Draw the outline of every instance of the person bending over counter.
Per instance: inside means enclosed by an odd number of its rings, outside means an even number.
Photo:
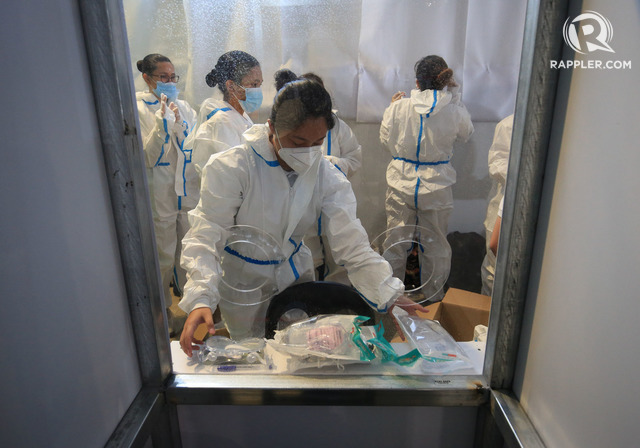
[[[260,229],[275,238],[284,252],[282,260],[274,261],[273,277],[280,292],[292,284],[314,280],[312,254],[302,241],[307,231],[322,217],[335,260],[345,265],[350,280],[367,304],[383,314],[395,305],[405,306],[411,312],[422,308],[403,295],[404,287],[402,281],[392,276],[392,268],[381,256],[371,249],[366,232],[356,217],[356,200],[349,181],[336,167],[323,157],[320,147],[334,123],[329,93],[318,83],[308,80],[298,80],[287,84],[277,93],[268,123],[252,126],[244,135],[245,143],[211,157],[203,170],[200,204],[190,213],[191,229],[183,240],[182,266],[188,271],[188,279],[180,306],[188,315],[180,340],[181,348],[190,357],[194,348],[194,333],[198,325],[205,323],[210,334],[215,334],[212,313],[218,306],[232,339],[264,336],[264,323],[268,301],[250,306],[237,306],[223,298],[220,290],[222,270],[220,259],[225,248],[225,230],[235,225],[249,225]],[[250,277],[252,260],[246,257],[237,261],[244,265],[243,274]]]

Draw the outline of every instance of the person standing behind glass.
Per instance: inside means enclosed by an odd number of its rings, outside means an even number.
[[[332,110],[335,121],[334,129],[329,129],[326,137],[321,147],[322,153],[326,159],[348,178],[362,166],[362,149],[355,135],[349,126],[337,116],[337,110]],[[314,267],[317,272],[317,278],[321,280],[340,282],[347,285],[351,285],[345,268],[335,263],[331,254],[331,250],[320,218],[317,223],[305,237],[305,243],[313,253]],[[313,73],[306,73],[299,77],[289,69],[282,69],[274,74],[276,90],[278,91],[287,83],[299,79],[307,79],[318,83],[324,87],[324,83],[321,77]]]
[[[248,114],[254,112],[261,106],[263,97],[261,87],[263,81],[261,69],[258,60],[244,51],[231,51],[221,55],[215,66],[205,78],[207,85],[218,88],[223,95],[223,99],[210,98],[204,101],[199,112],[199,123],[196,131],[189,137],[186,146],[193,149],[194,162],[197,172],[201,173],[202,169],[212,154],[218,153],[243,143],[242,134],[254,124]]]
[[[474,130],[469,114],[461,101],[458,87],[453,78],[453,72],[441,56],[431,55],[420,59],[414,67],[416,76],[416,89],[411,91],[411,98],[404,98],[405,92],[398,92],[393,95],[390,106],[385,110],[380,130],[380,141],[394,156],[388,166],[386,176],[388,186],[386,198],[387,228],[412,225],[430,228],[441,233],[446,244],[449,217],[453,208],[452,186],[456,180],[456,173],[450,162],[453,151],[453,145],[456,140],[467,140]],[[428,269],[427,254],[418,250],[421,269]]]
[[[494,224],[498,215],[499,205],[503,199],[507,173],[512,133],[514,115],[512,114],[501,121],[496,125],[493,142],[489,151],[488,160],[489,173],[492,180],[492,186],[489,196],[486,218],[484,222],[487,248],[486,256],[483,261],[481,269],[482,279],[482,294],[491,296],[494,282],[496,259],[496,253],[490,246],[494,229]]]
[[[194,346],[194,331],[199,324],[205,322],[211,335],[215,332],[211,313],[219,307],[232,339],[264,337],[267,302],[255,302],[249,306],[238,305],[226,300],[223,291],[225,272],[221,263],[224,252],[243,275],[244,284],[252,284],[252,278],[258,278],[259,285],[269,275],[280,292],[292,284],[314,279],[311,253],[301,240],[322,213],[326,221],[328,234],[335,259],[346,265],[350,277],[365,302],[383,314],[396,304],[411,312],[422,308],[404,296],[402,281],[394,277],[390,265],[371,248],[367,235],[356,215],[356,200],[350,184],[336,168],[322,157],[320,147],[327,133],[334,125],[330,95],[318,83],[307,80],[299,80],[287,84],[277,93],[270,117],[266,124],[255,125],[245,133],[245,143],[211,157],[203,172],[200,204],[190,213],[192,227],[183,241],[182,264],[190,274],[180,306],[189,314],[180,341],[182,349],[191,357]],[[227,229],[234,225],[253,226],[272,236],[283,250],[283,259],[257,260],[229,249],[225,244]]]
[[[198,190],[197,176],[191,162],[191,152],[184,149],[184,142],[196,120],[196,113],[187,102],[177,98],[179,92],[176,85],[179,78],[169,58],[160,54],[149,54],[144,59],[137,62],[137,67],[148,87],[148,91],[136,92],[137,105],[153,213],[154,226],[166,308],[171,307],[170,281],[174,276],[178,292],[186,280],[186,275],[179,264],[182,238],[189,228],[187,212],[197,206]]]

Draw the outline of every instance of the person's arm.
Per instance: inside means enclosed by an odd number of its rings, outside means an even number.
[[[489,247],[495,256],[496,255],[498,246],[500,230],[501,226],[501,218],[499,215],[496,219],[496,220],[490,240]]]
[[[391,150],[390,145],[390,141],[393,123],[393,115],[394,105],[392,104],[384,111],[383,118],[381,123],[380,132],[380,140],[383,146],[389,150]]]
[[[498,207],[497,216],[491,236],[489,244],[489,247],[495,256],[496,255],[499,241],[500,230],[501,226],[501,220],[503,212],[504,200],[503,196]]]
[[[457,111],[458,117],[458,130],[457,139],[464,142],[468,141],[468,140],[474,131],[474,127],[469,113],[463,103],[460,102],[455,106]]]
[[[332,155],[328,155],[327,158],[330,162],[337,166],[340,171],[349,176],[359,169],[362,164],[362,149],[355,135],[349,126],[343,121],[338,118],[336,125],[331,132],[332,136],[336,133],[336,142],[339,149],[339,157]]]
[[[159,109],[154,114],[142,100],[138,100],[137,104],[139,113],[145,164],[147,168],[152,168],[162,163],[162,159],[166,152],[169,151],[171,145],[170,141],[171,135],[175,122],[175,115],[168,107],[165,101],[159,100],[161,104]]]
[[[325,230],[333,256],[337,264],[345,266],[350,280],[368,305],[380,312],[386,312],[404,292],[404,286],[401,280],[393,277],[391,266],[377,253],[372,249],[367,235],[356,215],[356,200],[349,182],[345,177],[334,171],[325,174],[325,189],[322,206],[322,222],[326,224]]]
[[[225,239],[225,229],[234,224],[234,220],[242,201],[242,194],[248,172],[244,164],[221,157],[222,155],[213,157],[203,170],[201,197],[197,207],[189,213],[190,228],[182,241],[182,251],[181,264],[188,274],[181,301],[179,305],[188,315],[180,340],[181,346],[187,355],[191,356],[194,343],[200,342],[193,339],[194,331],[201,322],[207,323],[210,333],[214,334],[213,321],[210,317],[220,300],[218,284],[222,271],[219,250]]]
[[[506,118],[497,124],[494,134],[492,145],[489,151],[488,157],[489,173],[491,178],[503,184],[506,182],[506,177],[507,173],[512,133],[513,115]]]
[[[173,131],[178,147],[183,148],[186,140],[196,122],[196,113],[187,102],[180,100],[177,106],[173,109],[176,120],[173,127]]]

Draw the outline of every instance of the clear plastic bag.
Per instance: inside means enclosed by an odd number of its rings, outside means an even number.
[[[193,354],[199,363],[213,365],[221,365],[230,364],[237,365],[248,364],[252,365],[259,364],[265,364],[263,353],[265,345],[265,340],[261,338],[248,338],[237,341],[221,336],[212,336],[206,340],[204,344]]]
[[[423,361],[420,366],[426,371],[441,373],[446,373],[457,370],[472,367],[471,362],[462,349],[449,333],[443,328],[439,322],[410,315],[405,310],[395,307],[392,312],[408,342],[418,350]]]
[[[320,367],[331,365],[340,367],[348,363],[372,362],[376,357],[372,349],[366,342],[367,337],[362,335],[361,324],[370,318],[366,317],[350,315],[320,315],[293,324],[282,330],[276,331],[274,340],[267,340],[267,345],[284,356],[288,365],[280,368],[291,372],[308,367]],[[371,329],[364,332],[371,333]]]

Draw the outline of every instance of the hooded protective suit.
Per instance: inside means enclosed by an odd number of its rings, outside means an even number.
[[[486,218],[484,222],[487,246],[487,251],[481,268],[482,278],[482,294],[491,296],[495,272],[496,257],[488,247],[498,213],[498,207],[504,196],[504,189],[506,180],[512,133],[514,115],[513,114],[500,121],[496,126],[493,142],[488,155],[489,174],[493,181],[491,190],[489,194],[489,201]]]
[[[185,149],[184,142],[196,120],[195,112],[185,101],[179,100],[174,101],[179,110],[181,122],[176,124],[174,113],[167,107],[163,117],[160,101],[152,92],[137,92],[136,94],[143,146],[153,212],[154,226],[160,267],[165,295],[165,303],[167,307],[171,305],[171,296],[169,292],[169,284],[175,273],[179,289],[186,281],[184,271],[179,268],[180,252],[181,247],[179,243],[188,229],[188,221],[187,212],[195,207],[199,196],[197,175],[192,163],[191,151]]]
[[[336,116],[336,124],[333,129],[329,130],[321,147],[324,157],[348,178],[362,166],[362,149],[350,127],[342,120]],[[346,271],[343,266],[338,265],[332,257],[328,239],[323,234],[322,222],[320,220],[305,237],[305,243],[312,251],[315,268],[324,264],[324,280],[337,282],[350,285]]]
[[[412,90],[410,98],[401,99],[391,103],[384,113],[380,131],[380,141],[391,153],[393,160],[389,163],[386,176],[388,185],[386,200],[387,229],[403,225],[415,225],[437,229],[446,237],[449,217],[453,207],[453,197],[451,187],[456,182],[456,172],[449,162],[453,152],[453,145],[456,140],[466,141],[473,132],[473,127],[469,114],[457,96],[446,90]],[[422,252],[420,252],[421,269],[427,267],[428,261]]]
[[[218,153],[243,143],[242,133],[253,125],[251,118],[245,113],[241,114],[228,103],[220,99],[210,98],[202,103],[198,116],[200,120],[195,131],[191,133],[184,146],[193,150],[193,159],[197,172],[201,173],[204,166],[212,154]]]
[[[294,283],[313,279],[313,262],[310,251],[302,242],[304,234],[321,218],[336,261],[346,266],[351,281],[369,305],[383,313],[404,290],[402,282],[393,276],[390,265],[370,248],[368,236],[356,216],[356,200],[348,180],[326,159],[319,157],[307,171],[298,174],[294,183],[290,183],[291,176],[280,166],[268,137],[268,125],[255,125],[244,134],[247,143],[212,157],[203,170],[201,198],[199,204],[190,214],[191,229],[183,240],[182,266],[190,273],[180,307],[188,313],[199,307],[219,308],[232,338],[264,335],[264,319],[268,302],[250,306],[238,306],[221,299],[222,269],[220,262],[222,251],[231,252],[224,247],[225,229],[233,225],[249,225],[260,228],[281,244],[284,262],[273,261],[273,274],[279,292]],[[244,275],[249,276],[258,271],[258,264],[252,271],[250,258],[237,261],[245,264]]]

